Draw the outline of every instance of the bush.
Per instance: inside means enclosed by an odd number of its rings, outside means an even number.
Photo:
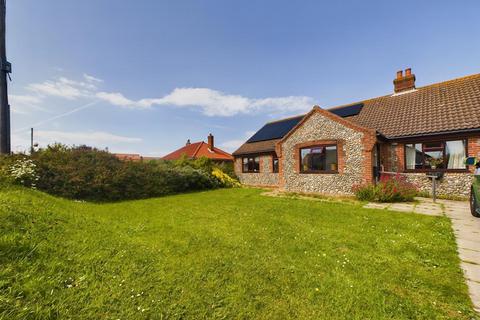
[[[36,184],[39,179],[38,172],[37,174],[36,164],[30,159],[24,158],[22,159],[18,159],[13,162],[8,168],[8,172],[13,181],[19,184],[29,187],[35,188]]]
[[[75,147],[69,147],[59,144],[55,144],[39,150],[30,157],[26,155],[0,157],[1,182],[10,183],[14,182],[27,186],[35,186],[39,189],[48,193],[67,198],[98,201],[111,201],[154,197],[183,192],[235,186],[235,181],[224,173],[209,160],[201,159],[193,161],[186,159],[182,164],[165,161],[134,162],[120,160],[110,153],[85,146]],[[212,172],[215,166],[215,176]]]
[[[231,177],[220,169],[218,168],[214,168],[212,172],[212,175],[220,182],[223,187],[230,187],[228,188],[240,187],[241,185],[239,181]]]
[[[413,184],[407,181],[403,175],[397,174],[395,175],[383,175],[377,184],[367,184],[355,186],[353,190],[358,200],[365,201],[390,202],[402,202],[413,201],[415,196],[418,194],[418,188]]]
[[[201,157],[197,159],[189,159],[185,154],[181,158],[173,162],[176,167],[192,167],[201,170],[208,173],[212,173],[214,169],[218,169],[229,176],[234,180],[238,180],[235,174],[233,162],[223,162],[217,163],[206,157]]]

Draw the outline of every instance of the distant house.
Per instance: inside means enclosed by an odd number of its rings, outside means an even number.
[[[135,154],[117,153],[112,154],[120,160],[125,161],[137,161],[135,162],[142,161],[149,161],[162,159],[159,157],[152,157],[142,156],[139,154]]]
[[[233,162],[233,156],[230,154],[214,146],[214,137],[211,133],[208,137],[208,143],[202,142],[204,141],[192,143],[188,140],[185,146],[163,157],[162,159],[167,160],[176,160],[180,159],[184,155],[191,159],[195,159],[199,158],[204,157],[211,159],[217,162]]]
[[[140,161],[142,160],[142,156],[139,154],[133,154],[117,153],[112,154],[119,159],[123,161]]]
[[[415,76],[409,68],[405,72],[399,71],[394,82],[394,92],[383,96],[324,110],[317,106],[305,115],[267,123],[238,149],[233,154],[235,158],[235,171],[242,183],[249,185],[275,186],[287,191],[314,192],[329,194],[352,194],[352,187],[362,183],[375,182],[381,174],[400,173],[427,192],[431,187],[431,181],[426,175],[433,171],[443,174],[437,189],[440,194],[457,195],[468,195],[472,178],[472,169],[465,166],[464,159],[468,156],[480,156],[480,73],[465,77],[417,88],[415,84]]]

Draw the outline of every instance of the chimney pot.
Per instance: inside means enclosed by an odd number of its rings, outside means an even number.
[[[214,136],[210,133],[208,137],[208,141],[209,149],[212,151],[214,151]]]
[[[393,81],[394,85],[394,92],[397,93],[405,91],[407,91],[415,89],[415,79],[416,81],[415,75],[411,73],[411,68],[407,68],[405,71],[405,76],[403,75],[403,71],[397,71],[397,75],[395,80]]]
[[[189,138],[186,143],[186,146],[190,145],[191,143]]]

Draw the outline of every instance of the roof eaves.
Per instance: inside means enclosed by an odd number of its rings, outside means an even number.
[[[430,136],[436,136],[454,134],[459,134],[470,133],[474,134],[480,132],[480,128],[469,128],[471,129],[451,130],[447,131],[443,131],[424,133],[413,134],[409,135],[395,136],[391,136],[385,137],[389,140],[395,140],[412,138],[416,138]]]

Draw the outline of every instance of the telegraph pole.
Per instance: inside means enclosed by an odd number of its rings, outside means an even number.
[[[11,150],[10,131],[10,107],[8,101],[7,77],[11,71],[11,64],[7,61],[6,54],[6,0],[0,0],[0,64],[1,62],[0,71],[0,154],[10,154]]]
[[[30,154],[33,155],[34,151],[34,130],[35,129],[31,128],[31,143]]]

